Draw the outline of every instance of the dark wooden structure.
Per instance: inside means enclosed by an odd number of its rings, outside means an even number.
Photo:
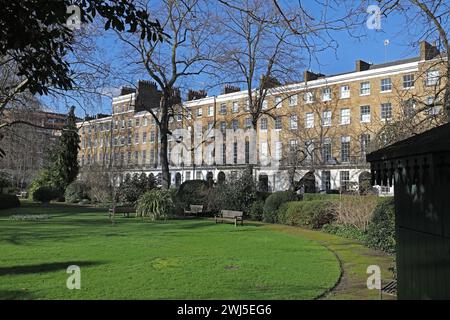
[[[235,226],[237,226],[239,222],[241,226],[242,224],[243,226],[243,213],[242,211],[222,210],[221,210],[220,214],[215,216],[215,221],[216,223],[226,221],[230,221],[234,222]]]
[[[450,144],[450,124],[446,124],[423,133],[396,143],[368,155],[367,159],[371,164],[372,180],[373,184],[394,186],[395,208],[396,215],[397,291],[398,299],[450,299]]]

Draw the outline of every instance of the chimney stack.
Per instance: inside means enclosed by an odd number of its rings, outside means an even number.
[[[136,91],[136,89],[130,87],[124,86],[121,89],[120,96],[129,94],[137,92]]]
[[[365,61],[361,60],[357,60],[355,66],[356,64],[356,68],[355,68],[357,72],[361,71],[365,71],[370,69],[371,65],[371,64]]]
[[[425,41],[421,41],[420,44],[420,59],[423,60],[430,60],[434,58],[438,55],[440,54],[440,52],[436,45],[433,45]]]
[[[235,92],[239,92],[241,89],[239,87],[230,85],[231,84],[227,84],[224,86],[223,93],[224,94],[226,94]]]
[[[204,90],[200,90],[198,91],[194,90],[190,90],[188,91],[187,100],[190,101],[195,100],[202,99],[207,97],[207,92]]]
[[[319,73],[315,73],[311,71],[305,70],[304,73],[304,82],[306,82],[316,80],[320,78],[326,76],[324,75]]]

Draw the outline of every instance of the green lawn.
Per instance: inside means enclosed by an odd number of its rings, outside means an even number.
[[[270,225],[252,224],[237,228],[230,224],[215,224],[210,220],[176,220],[154,223],[132,218],[117,218],[115,225],[111,224],[104,210],[59,204],[46,206],[25,202],[20,209],[0,210],[0,299],[312,299],[322,295],[335,285],[340,275],[340,267],[336,257],[331,251],[317,242],[306,237],[273,230]],[[81,290],[67,290],[66,285],[66,267],[75,264],[81,267]],[[50,219],[38,221],[16,221],[9,218],[12,214],[48,214]]]

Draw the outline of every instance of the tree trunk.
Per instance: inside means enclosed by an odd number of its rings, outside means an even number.
[[[170,189],[170,173],[169,169],[168,148],[168,118],[168,114],[170,99],[166,97],[163,97],[161,109],[160,137],[160,156],[162,175],[162,189]]]

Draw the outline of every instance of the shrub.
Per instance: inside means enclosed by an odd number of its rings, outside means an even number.
[[[19,207],[20,206],[20,202],[17,196],[15,195],[4,194],[0,194],[0,209],[6,209],[10,208]]]
[[[137,203],[136,212],[136,216],[141,217],[148,217],[152,220],[157,220],[166,219],[173,212],[173,208],[172,193],[170,190],[156,190],[156,189],[145,193],[145,194],[138,199]]]
[[[70,184],[67,187],[64,194],[66,202],[74,203],[78,202],[82,199],[84,199],[89,198],[88,194],[88,190],[89,191],[87,186],[84,182],[80,181],[75,181]]]
[[[342,195],[339,200],[335,201],[335,207],[336,221],[338,224],[352,226],[357,228],[365,232],[370,221],[373,215],[374,210],[379,200],[379,197],[371,195]]]
[[[42,187],[46,187],[52,189],[53,189],[54,194],[58,189],[59,184],[60,186],[59,180],[55,175],[54,171],[47,169],[45,169],[40,171],[32,182],[29,188],[29,197],[34,200],[34,192],[38,189]],[[63,193],[59,191],[58,190],[59,196]],[[58,196],[54,196],[56,197],[50,200],[52,200],[58,198]]]
[[[332,224],[327,224],[323,226],[322,230],[325,232],[346,238],[356,240],[364,243],[365,242],[367,237],[367,233],[361,230],[354,226],[350,225],[344,225],[336,223],[330,223]]]
[[[182,183],[175,195],[174,200],[177,206],[177,207],[181,207],[184,209],[188,209],[190,205],[206,205],[208,196],[210,190],[206,181],[202,180],[189,180]]]
[[[314,201],[294,201],[284,204],[279,211],[279,219],[281,223],[297,226],[295,225],[313,229],[320,229],[323,225],[328,224],[333,220],[333,203],[329,201],[321,201],[318,200]]]
[[[263,221],[271,223],[277,222],[277,218],[278,210],[282,204],[291,201],[297,200],[297,197],[295,193],[291,191],[280,191],[272,194],[267,198],[264,205],[263,214]]]
[[[127,175],[125,180],[120,186],[117,191],[117,201],[124,203],[130,203],[134,204],[144,193],[153,189],[156,187],[156,182],[153,176],[146,177],[148,176],[143,173],[141,175],[135,174],[131,177]]]
[[[314,193],[307,193],[303,194],[303,200],[305,201],[324,200],[340,200],[341,196],[340,194],[332,194]]]
[[[52,200],[56,199],[60,196],[60,192],[54,188],[52,187],[45,186],[41,186],[34,190],[33,195],[33,200],[38,202],[47,203],[51,201]]]
[[[111,178],[109,174],[98,164],[83,167],[80,173],[80,177],[87,187],[88,193],[87,197],[93,202],[100,203],[108,203],[112,202],[112,197]]]
[[[257,199],[257,190],[256,185],[250,171],[245,170],[240,176],[232,180],[217,186],[214,192],[214,199],[210,199],[212,200],[217,210],[225,209],[243,211],[245,215],[248,215],[253,202]]]
[[[395,253],[395,214],[394,199],[390,196],[389,198],[381,198],[374,211],[373,216],[367,228],[367,240],[366,244],[370,247],[384,251],[388,253]]]
[[[261,221],[263,217],[264,203],[264,201],[258,200],[254,202],[253,202],[250,208],[248,213],[250,217],[252,220]]]

